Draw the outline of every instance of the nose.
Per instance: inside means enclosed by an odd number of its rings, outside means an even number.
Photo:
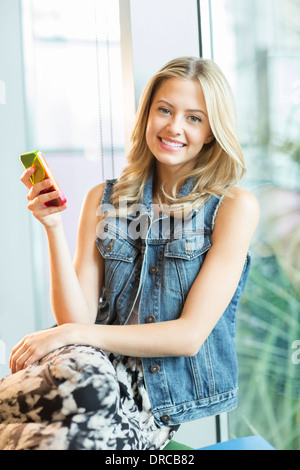
[[[168,122],[167,131],[168,131],[170,135],[176,136],[184,134],[184,128],[183,124],[182,119],[179,115],[174,115],[169,123]]]

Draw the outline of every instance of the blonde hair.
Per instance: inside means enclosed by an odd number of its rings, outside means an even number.
[[[125,199],[129,204],[137,204],[141,202],[143,195],[144,187],[155,160],[146,142],[146,131],[149,112],[155,95],[158,90],[168,79],[173,78],[188,80],[198,80],[202,88],[205,98],[210,126],[215,139],[210,143],[204,146],[197,158],[195,167],[192,172],[182,175],[172,190],[172,194],[168,195],[161,189],[166,201],[173,206],[179,205],[183,207],[191,204],[193,208],[202,206],[212,195],[221,196],[228,192],[229,187],[238,183],[246,171],[242,151],[237,135],[236,116],[234,102],[231,90],[227,80],[218,66],[213,61],[190,57],[184,57],[173,60],[164,66],[150,81],[144,90],[141,98],[132,135],[132,146],[127,158],[128,164],[115,185],[112,202],[117,206],[121,199]],[[192,192],[183,198],[178,199],[178,191],[188,177],[194,177],[194,184]]]

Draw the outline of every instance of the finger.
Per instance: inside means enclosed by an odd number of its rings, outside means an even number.
[[[12,364],[11,372],[13,374],[27,368],[29,366],[35,364],[47,354],[47,348],[46,350],[43,345],[34,344],[25,350],[21,350],[16,353],[13,359]]]
[[[41,192],[51,188],[52,185],[53,187],[53,183],[51,179],[46,179],[39,183],[34,184],[36,185],[31,186],[30,190],[27,196],[27,199],[30,201],[34,200],[37,196],[39,196]]]
[[[9,362],[9,368],[12,369],[13,362],[15,357],[15,355],[19,349],[20,350],[23,347],[25,338],[24,340],[23,338],[16,346],[12,349]]]
[[[57,190],[58,191],[53,191],[37,196],[34,200],[29,202],[28,207],[28,209],[32,211],[43,210],[43,214],[46,215],[50,214],[52,212],[46,212],[45,209],[45,204],[53,200],[57,199],[61,196],[61,192]],[[56,209],[59,207],[55,207]],[[49,209],[48,206],[47,209]]]
[[[16,359],[12,372],[13,373],[15,373],[26,368],[27,366],[31,364],[31,356],[32,356],[30,348],[28,349]]]
[[[21,370],[23,362],[29,357],[30,353],[30,347],[29,347],[24,344],[19,348],[19,349],[12,353],[10,361],[10,368],[12,373],[19,371],[17,370]],[[23,360],[20,359],[23,357]]]
[[[32,187],[31,177],[35,172],[36,171],[34,167],[28,167],[21,176],[20,179],[25,186],[29,189]]]

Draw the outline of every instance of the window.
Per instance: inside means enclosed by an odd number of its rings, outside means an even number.
[[[22,0],[23,43],[26,105],[27,147],[23,152],[41,149],[68,201],[68,209],[63,215],[66,235],[72,255],[75,251],[77,236],[78,221],[83,200],[87,192],[93,187],[108,179],[117,177],[125,164],[125,138],[120,30],[119,0]],[[49,299],[49,278],[47,245],[41,226],[32,220],[32,238],[33,268],[35,283],[36,324],[39,329],[49,327],[53,322]]]
[[[83,198],[88,190],[107,179],[117,177],[125,163],[125,141],[119,10],[119,0],[28,0],[22,0],[23,18],[24,61],[28,127],[27,131],[28,151],[39,149],[43,152],[53,171],[69,202],[69,209],[65,216],[67,234],[74,252],[77,229],[77,222]]]
[[[83,167],[85,160],[99,163],[98,181],[116,176],[123,164],[124,156],[124,134],[121,53],[120,49],[119,4],[118,0],[37,0],[23,0],[26,85],[28,101],[28,116],[30,117],[29,142],[30,147],[39,148],[50,158],[55,157],[72,164],[72,157],[81,158]]]
[[[210,0],[212,50],[214,58],[228,76],[235,94],[241,141],[248,168],[248,176],[243,184],[259,198],[262,213],[260,226],[252,247],[253,264],[250,278],[238,320],[237,344],[240,364],[240,406],[231,416],[232,437],[242,437],[251,434],[259,434],[269,441],[278,449],[300,449],[300,431],[299,424],[300,368],[297,351],[297,345],[300,338],[300,142],[299,134],[300,116],[300,28],[299,24],[300,4],[295,0]]]

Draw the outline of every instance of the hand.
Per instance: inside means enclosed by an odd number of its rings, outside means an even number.
[[[48,179],[36,184],[32,185],[30,178],[34,173],[36,168],[30,166],[22,175],[20,179],[29,190],[27,198],[29,202],[28,208],[36,219],[40,221],[45,227],[55,227],[61,223],[61,217],[60,213],[67,208],[67,204],[60,206],[45,207],[44,204],[45,203],[58,198],[60,195],[60,191],[52,191],[48,193],[40,195],[41,191],[51,187],[53,183]]]
[[[14,347],[11,354],[9,366],[13,374],[35,363],[54,350],[73,343],[72,338],[72,333],[75,331],[76,325],[72,324],[65,324],[58,327],[38,332],[28,335]]]

